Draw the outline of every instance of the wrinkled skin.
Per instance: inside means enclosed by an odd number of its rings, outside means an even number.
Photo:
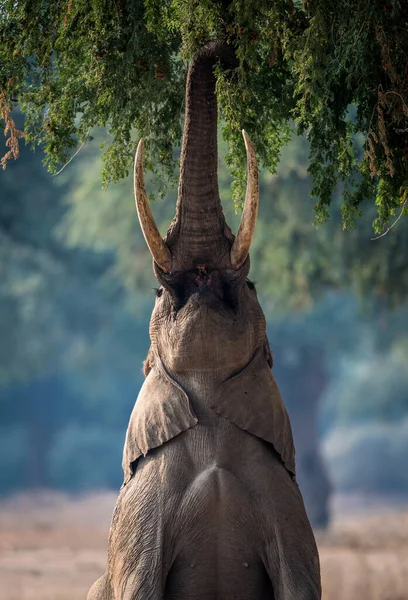
[[[294,474],[294,450],[289,420],[271,370],[271,355],[266,335],[265,319],[253,284],[248,280],[249,258],[238,268],[234,268],[228,251],[234,240],[224,223],[218,197],[211,198],[210,191],[206,206],[214,201],[214,209],[204,220],[194,194],[191,199],[179,198],[176,219],[167,238],[173,263],[171,270],[167,272],[154,264],[155,273],[160,284],[150,324],[151,345],[144,369],[146,378],[131,416],[125,443],[123,465],[125,477],[113,516],[109,539],[108,571],[91,587],[87,600],[319,600],[321,596],[319,563],[316,545]],[[211,243],[199,238],[200,217],[211,236]],[[212,136],[216,141],[216,111],[210,106]],[[201,76],[196,62],[196,70],[191,68],[188,83]],[[203,148],[198,142],[193,152],[209,153],[210,142]],[[190,102],[189,124],[194,129],[194,102]],[[205,71],[204,83],[212,90],[211,71]],[[184,190],[189,175],[186,160],[182,173]],[[187,243],[189,229],[195,232],[192,245]],[[184,154],[188,156],[188,139],[183,141]],[[201,130],[207,135],[208,124]],[[201,175],[195,167],[196,179]]]
[[[155,360],[160,356],[172,378],[186,390],[199,423],[138,460],[132,478],[121,491],[112,521],[108,573],[94,585],[88,596],[89,600],[113,599],[152,600],[166,599],[257,600],[316,599],[320,597],[319,570],[316,547],[297,484],[272,446],[212,411],[207,400],[217,386],[248,364],[258,348],[267,362],[269,354],[265,332],[265,321],[253,286],[242,274],[226,270],[203,274],[191,272],[170,277],[158,292],[150,329],[152,343],[147,370],[155,369]]]
[[[192,372],[183,383],[188,386],[204,373],[204,385],[219,384],[234,372],[241,370],[250,360],[258,344],[262,344],[265,339],[265,318],[258,302],[253,284],[245,279],[245,269],[240,273],[230,269],[214,270],[209,272],[194,270],[168,277],[160,276],[163,283],[157,294],[156,303],[151,319],[150,334],[154,352],[165,358],[166,367],[178,378],[183,377],[186,372]]]

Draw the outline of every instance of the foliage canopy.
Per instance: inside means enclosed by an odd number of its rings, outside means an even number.
[[[69,151],[87,140],[94,126],[108,126],[112,138],[105,152],[103,182],[116,181],[127,174],[135,151],[134,129],[148,141],[148,166],[162,176],[173,174],[173,147],[181,143],[184,87],[187,61],[195,50],[210,39],[223,37],[235,47],[240,66],[230,73],[217,69],[217,91],[228,149],[227,163],[235,179],[235,200],[240,200],[244,181],[245,155],[239,131],[244,127],[252,137],[262,164],[274,172],[279,158],[279,150],[293,128],[298,133],[306,133],[310,142],[310,161],[318,224],[328,219],[328,207],[338,182],[344,185],[343,223],[349,227],[360,213],[363,200],[375,201],[379,213],[374,226],[380,232],[397,210],[406,211],[408,192],[408,4],[400,0],[304,0],[147,0],[135,3],[129,0],[0,0],[0,105],[11,157],[17,156],[19,131],[15,128],[11,110],[18,102],[27,116],[24,138],[30,143],[43,146],[48,166],[53,172],[68,159]],[[358,131],[364,136],[364,156],[357,152],[353,138]],[[348,107],[354,102],[358,109],[353,119]]]

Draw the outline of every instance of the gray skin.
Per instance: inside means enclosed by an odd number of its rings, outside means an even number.
[[[208,172],[216,176],[216,117],[212,68],[216,57],[222,55],[218,47],[210,45],[195,56],[190,67],[187,85],[186,127],[184,133],[180,190],[176,216],[166,239],[173,257],[173,268],[166,274],[155,263],[154,270],[160,284],[150,324],[151,347],[145,365],[146,378],[131,416],[125,443],[123,463],[125,478],[110,525],[108,570],[90,589],[87,600],[318,600],[321,596],[318,552],[295,477],[294,450],[289,420],[271,370],[271,359],[264,316],[253,285],[248,279],[249,257],[237,271],[231,265],[229,250],[234,239],[223,218],[218,191],[205,197],[209,212],[202,221],[207,232],[200,237],[196,190],[209,184]],[[199,121],[202,110],[192,98],[204,80],[209,123]],[[203,179],[188,187],[193,161],[204,161]],[[191,148],[194,126],[200,134],[200,143]],[[194,232],[194,242],[188,244],[188,232]]]

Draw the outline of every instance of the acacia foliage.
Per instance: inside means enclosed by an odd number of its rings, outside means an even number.
[[[49,169],[54,170],[68,159],[70,150],[88,139],[94,126],[108,126],[112,138],[105,151],[104,183],[126,176],[135,150],[134,129],[148,141],[148,166],[160,175],[171,176],[174,165],[172,149],[181,143],[184,87],[187,61],[195,50],[210,39],[222,37],[235,47],[240,66],[229,73],[217,68],[217,89],[224,136],[228,144],[228,165],[235,178],[234,198],[239,201],[243,194],[245,157],[240,131],[244,126],[253,139],[262,164],[274,172],[279,158],[279,150],[293,128],[299,133],[306,132],[310,142],[310,163],[318,224],[328,219],[328,208],[338,181],[344,184],[343,224],[350,227],[366,199],[376,203],[378,211],[374,229],[381,231],[396,211],[406,212],[408,193],[408,4],[401,0],[304,0],[147,0],[143,3],[129,0],[0,0],[0,106],[8,137],[10,157],[18,155],[19,131],[15,128],[11,110],[19,102],[27,116],[25,138],[30,143],[43,145]],[[356,132],[363,133],[365,153],[361,157],[353,144]],[[358,114],[352,118],[348,109],[355,102]]]

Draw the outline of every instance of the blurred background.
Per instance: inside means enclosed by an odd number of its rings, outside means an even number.
[[[36,537],[52,536],[50,514],[78,533],[75,544],[53,537],[46,548],[77,548],[85,523],[103,532],[90,553],[76,566],[90,575],[83,591],[102,571],[109,518],[122,479],[121,454],[128,419],[143,378],[141,367],[149,347],[148,326],[156,284],[151,271],[151,260],[137,221],[131,177],[102,192],[100,150],[107,133],[98,130],[93,139],[62,172],[53,178],[43,167],[41,154],[22,147],[20,158],[0,174],[0,492],[1,496],[0,527],[10,535],[0,548],[0,570],[9,575],[25,564],[26,574],[9,579],[1,599],[31,599],[44,572],[28,558],[14,564],[22,533],[30,528],[28,518],[34,514]],[[283,151],[277,175],[261,174],[260,212],[251,255],[251,272],[268,322],[268,336],[274,358],[274,371],[291,418],[297,454],[298,479],[310,518],[323,545],[358,546],[362,539],[348,528],[335,531],[336,522],[345,516],[368,518],[392,509],[394,538],[400,536],[405,522],[404,544],[408,539],[408,466],[408,306],[404,300],[408,283],[408,220],[402,218],[388,234],[373,241],[373,209],[368,205],[353,230],[343,232],[341,220],[342,189],[338,188],[329,223],[319,230],[315,228],[308,163],[308,144],[304,138],[295,138]],[[232,205],[229,179],[220,147],[219,188],[228,223],[235,232],[241,215]],[[393,600],[408,598],[408,562],[405,554],[404,575],[398,572],[400,591],[386,595],[355,590],[326,598],[387,598]],[[153,201],[153,212],[164,234],[174,213],[177,189],[170,186],[165,198]],[[384,550],[383,517],[367,526],[373,545],[379,530]],[[77,521],[64,513],[67,500],[77,503]],[[41,598],[66,598],[48,587]],[[323,556],[323,566],[337,558]],[[84,596],[81,589],[77,597],[71,588],[71,600]],[[155,183],[148,179],[147,186],[152,192]],[[23,547],[35,547],[34,538]],[[104,546],[96,559],[97,544]],[[21,532],[13,538],[12,527]]]

